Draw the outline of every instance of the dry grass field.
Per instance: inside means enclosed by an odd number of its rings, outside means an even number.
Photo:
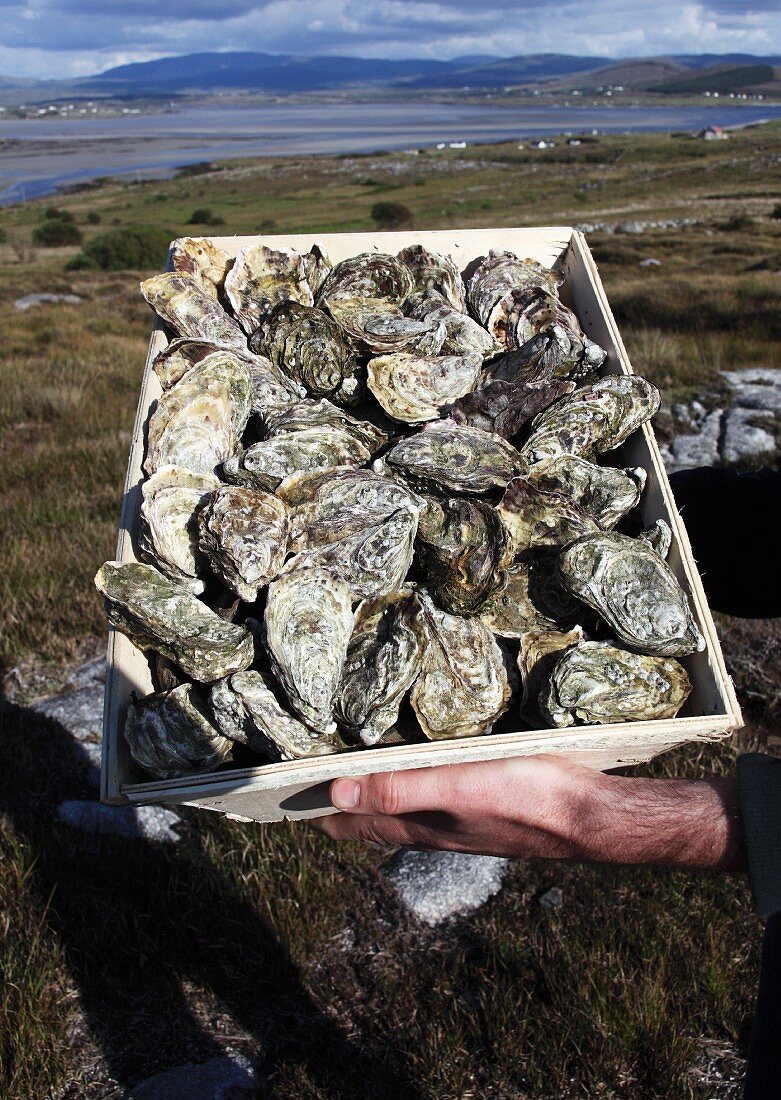
[[[88,796],[62,728],[8,701],[0,713],[0,972],[0,1094],[10,1100],[120,1097],[126,1087],[162,1068],[229,1049],[247,1052],[259,1068],[261,1096],[282,1100],[377,1098],[418,1100],[725,1097],[695,1072],[710,1043],[741,1051],[750,1028],[760,929],[743,879],[634,869],[518,864],[501,893],[472,918],[431,930],[407,918],[378,872],[388,853],[334,847],[301,824],[258,828],[191,812],[175,849],[140,841],[84,840],[55,821],[60,800]],[[110,229],[157,224],[176,234],[210,232],[187,223],[195,208],[207,207],[225,223],[217,233],[345,231],[372,228],[371,206],[383,198],[407,205],[418,227],[691,221],[695,224],[588,234],[634,364],[662,387],[666,403],[719,391],[721,370],[757,365],[781,367],[781,222],[775,217],[781,126],[764,126],[713,144],[678,136],[606,137],[582,146],[539,151],[499,145],[438,153],[238,162],[168,181],[139,184],[108,183],[56,199],[89,239]],[[140,271],[65,270],[78,248],[38,248],[32,236],[51,200],[0,210],[0,442],[0,650],[5,667],[49,671],[100,646],[104,619],[91,580],[97,565],[113,554],[121,488],[151,316],[136,291]],[[734,745],[677,752],[652,766],[655,773],[696,775],[728,771],[740,746],[763,743],[775,724],[781,679],[777,626],[723,621],[724,641],[751,725]],[[15,309],[14,300],[34,291],[77,293],[82,302]],[[548,912],[536,900],[553,883],[563,889],[564,908]]]

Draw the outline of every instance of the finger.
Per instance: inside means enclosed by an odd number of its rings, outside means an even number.
[[[393,772],[386,772],[346,779],[338,779],[331,784],[330,797],[333,805],[346,813],[391,817],[405,814],[451,807],[457,799],[461,781],[457,771],[449,766],[427,768]]]
[[[355,815],[341,813],[309,821],[318,829],[335,841],[350,840],[378,847],[439,847],[440,845],[432,842],[431,831],[413,822],[391,817]]]

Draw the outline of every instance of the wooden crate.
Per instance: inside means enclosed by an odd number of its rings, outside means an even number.
[[[648,481],[640,506],[645,526],[663,517],[674,532],[669,563],[690,597],[696,619],[707,643],[705,651],[683,659],[694,687],[680,715],[673,719],[559,729],[527,730],[462,739],[354,751],[336,756],[282,762],[163,781],[150,781],[130,757],[122,732],[130,692],[143,696],[153,690],[148,659],[121,632],[109,632],[101,797],[106,803],[172,803],[202,807],[245,819],[264,821],[309,817],[328,811],[327,785],[335,777],[551,752],[602,770],[642,762],[687,741],[719,739],[741,725],[741,716],[685,530],[677,512],[653,432],[647,424],[608,458],[616,465],[640,465],[648,471]],[[632,369],[593,260],[582,235],[567,227],[325,235],[316,237],[335,262],[364,251],[395,252],[415,242],[451,256],[463,270],[492,248],[503,248],[560,269],[565,278],[561,297],[574,308],[586,333],[608,351],[606,373],[631,373]],[[145,425],[161,390],[151,362],[167,341],[159,321],[153,327],[129,459],[116,557],[122,562],[135,560],[141,492]],[[314,239],[312,235],[274,235],[261,238],[272,247],[286,246],[306,251]],[[214,243],[232,255],[259,237],[214,237]]]

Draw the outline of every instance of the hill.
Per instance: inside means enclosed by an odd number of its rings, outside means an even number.
[[[769,64],[753,64],[730,67],[718,66],[704,69],[693,75],[683,76],[657,84],[652,89],[657,92],[667,94],[696,94],[708,91],[722,94],[752,92],[771,88],[775,84],[781,92],[781,70]]]

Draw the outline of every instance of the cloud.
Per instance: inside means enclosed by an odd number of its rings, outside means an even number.
[[[777,0],[654,0],[555,0],[555,18],[550,17],[553,0],[349,0],[168,0],[125,0],[115,7],[104,0],[0,0],[0,72],[49,77],[75,75],[104,70],[118,63],[117,58],[141,60],[177,53],[220,50],[255,50],[279,53],[342,54],[397,58],[411,56],[445,59],[465,54],[487,53],[499,56],[549,52],[619,57],[698,52],[734,52],[781,53],[781,14]]]

